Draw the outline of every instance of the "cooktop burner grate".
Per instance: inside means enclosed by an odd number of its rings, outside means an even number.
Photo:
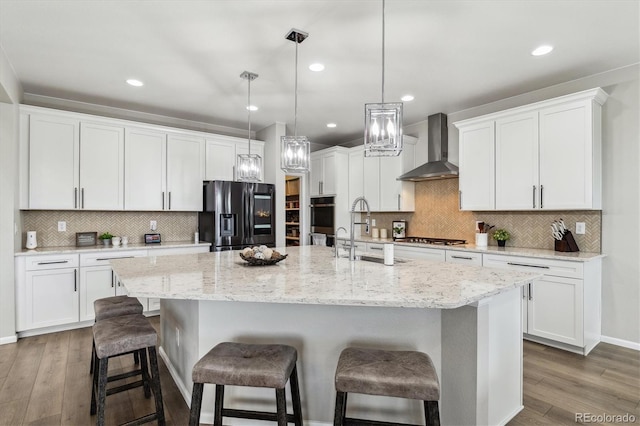
[[[400,238],[396,238],[395,242],[414,243],[426,244],[445,245],[461,245],[466,244],[466,240],[456,239],[437,238],[425,237],[415,237],[411,236],[411,237]]]

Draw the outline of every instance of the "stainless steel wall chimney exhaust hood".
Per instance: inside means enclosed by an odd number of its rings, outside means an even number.
[[[408,172],[397,178],[397,180],[404,181],[417,181],[434,180],[452,178],[457,178],[459,174],[457,166],[447,161],[448,159],[448,139],[447,116],[441,112],[428,117],[428,162]]]

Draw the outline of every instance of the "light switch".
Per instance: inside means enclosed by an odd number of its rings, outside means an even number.
[[[154,231],[157,229],[157,221],[153,220],[151,220],[150,223],[150,228],[153,232]]]
[[[576,222],[576,234],[585,234],[586,230],[586,226],[585,222]]]
[[[64,221],[58,221],[58,232],[65,232],[66,230],[66,222]]]

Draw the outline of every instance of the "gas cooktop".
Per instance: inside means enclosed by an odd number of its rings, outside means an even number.
[[[466,240],[454,239],[437,238],[425,237],[407,237],[403,238],[395,238],[395,242],[412,243],[430,244],[441,245],[459,245],[466,244]]]

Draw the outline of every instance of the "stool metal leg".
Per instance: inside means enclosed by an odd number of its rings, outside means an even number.
[[[98,380],[97,381],[97,426],[104,426],[105,422],[105,412],[106,396],[107,392],[106,388],[107,384],[108,368],[108,357],[103,359],[97,359],[97,366],[96,364]]]
[[[160,378],[157,359],[156,348],[153,346],[148,347],[149,358],[151,369],[151,384],[154,395],[155,405],[156,406],[157,422],[158,426],[165,426],[165,420],[161,387]]]
[[[295,365],[290,376],[290,385],[292,397],[292,401],[293,411],[295,426],[302,426],[303,424],[302,415],[299,386],[297,372],[297,368]]]
[[[204,384],[194,382],[193,387],[191,403],[190,414],[189,426],[198,426],[200,418],[201,412],[201,408]]]
[[[287,426],[287,419],[286,402],[285,387],[280,389],[276,389],[276,396],[277,414],[276,412],[277,418],[278,426]]]
[[[347,393],[341,392],[336,392],[336,400],[334,418],[334,426],[343,426],[346,409],[346,405]]]
[[[151,398],[150,384],[149,386],[150,380],[148,366],[147,361],[147,357],[146,350],[134,351],[134,355],[139,355],[141,374],[142,372],[142,378],[145,398]]]
[[[439,410],[438,401],[424,401],[425,418],[427,426],[440,426]]]
[[[222,417],[224,397],[224,385],[216,385],[215,392],[215,396],[214,419],[214,426],[222,426]]]

